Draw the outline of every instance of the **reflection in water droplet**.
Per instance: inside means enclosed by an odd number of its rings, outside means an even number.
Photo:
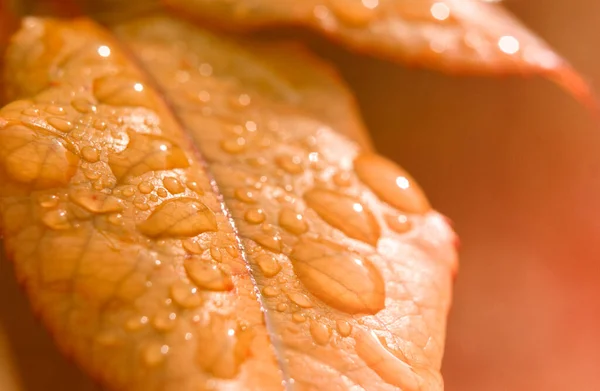
[[[196,284],[199,288],[214,291],[222,291],[231,290],[233,287],[233,283],[230,275],[221,270],[217,264],[205,261],[195,256],[193,256],[185,260],[184,266],[188,276],[191,281]]]
[[[154,367],[162,363],[165,359],[166,354],[170,351],[168,345],[161,344],[157,342],[152,342],[145,347],[142,352],[142,359],[145,365],[149,367]]]
[[[342,320],[337,320],[336,323],[336,327],[339,334],[343,337],[347,337],[351,334],[352,330],[352,326],[346,321]]]
[[[279,225],[284,229],[293,234],[298,235],[305,233],[308,229],[308,226],[304,219],[302,215],[296,212],[295,210],[288,207],[285,207],[281,209],[279,216]]]
[[[258,224],[263,223],[266,217],[265,214],[263,210],[259,208],[251,208],[246,212],[244,217],[247,222],[251,224]]]
[[[123,211],[123,201],[113,196],[86,189],[74,189],[69,192],[70,199],[76,204],[90,212],[95,213],[108,213]]]
[[[251,327],[242,327],[235,321],[235,317],[228,317],[220,315],[213,315],[210,319],[210,324],[206,327],[199,328],[196,335],[198,340],[197,344],[198,348],[196,356],[196,361],[203,370],[218,378],[229,379],[234,378],[238,373],[241,365],[251,354],[250,348],[254,337],[254,335]]]
[[[369,332],[365,330],[360,330],[356,335],[356,352],[361,359],[386,382],[403,390],[420,390],[422,385],[422,380],[418,375],[413,372],[411,367],[388,350],[385,345],[373,332]]]
[[[176,178],[172,177],[167,177],[163,178],[163,184],[166,189],[167,190],[172,194],[178,194],[184,191],[185,189],[181,183]]]
[[[130,133],[130,142],[126,149],[120,153],[109,156],[109,164],[115,176],[120,180],[128,176],[139,176],[149,171],[168,170],[178,168],[185,168],[189,166],[189,162],[184,152],[177,146],[165,139],[153,136]]]
[[[355,171],[360,180],[370,187],[375,194],[385,202],[398,209],[405,212],[422,214],[428,211],[430,208],[429,204],[422,191],[413,179],[403,170],[394,163],[380,156],[372,154],[363,154],[356,158],[354,162]]]
[[[310,300],[307,296],[301,293],[297,292],[292,292],[288,293],[288,298],[295,304],[302,308],[309,308],[313,307],[313,305]]]
[[[331,329],[326,325],[322,323],[315,320],[311,320],[309,328],[311,335],[316,343],[320,345],[324,345],[328,343],[331,336]]]
[[[45,213],[42,218],[42,222],[48,227],[55,230],[63,230],[70,229],[71,225],[69,221],[67,212],[64,210],[52,210]]]
[[[337,309],[345,312],[354,314],[359,313],[374,314],[384,308],[385,300],[385,286],[382,276],[371,262],[341,246],[330,242],[307,239],[297,243],[290,255],[294,269],[298,278],[311,293],[324,302]]]
[[[372,213],[367,209],[356,199],[352,197],[326,189],[315,188],[305,193],[304,198],[308,206],[314,210],[319,216],[333,227],[338,229],[350,237],[375,246],[380,236],[380,229]]]
[[[137,225],[138,229],[147,236],[155,238],[158,237],[192,237],[204,232],[217,230],[217,225],[215,216],[211,210],[199,201],[191,198],[176,198],[164,202],[157,207],[147,220]]]
[[[268,278],[274,277],[278,274],[281,269],[281,266],[277,260],[272,254],[266,253],[262,253],[254,258],[264,276]]]
[[[503,36],[499,39],[498,44],[498,46],[502,52],[503,52],[510,55],[516,54],[520,49],[520,42],[513,36]]]

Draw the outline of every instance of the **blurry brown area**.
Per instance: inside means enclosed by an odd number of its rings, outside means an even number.
[[[406,167],[421,183],[436,208],[451,217],[462,240],[461,265],[449,327],[444,373],[447,391],[599,390],[597,364],[600,360],[600,266],[600,153],[600,128],[579,104],[545,80],[451,78],[431,72],[402,69],[395,65],[363,57],[357,58],[320,40],[314,40],[319,53],[335,62],[357,95],[377,149]],[[0,387],[2,391],[95,390],[91,382],[56,352],[49,337],[32,315],[6,261],[0,262]],[[600,29],[598,22],[600,3],[593,0],[507,0],[505,4],[545,38],[600,89]]]

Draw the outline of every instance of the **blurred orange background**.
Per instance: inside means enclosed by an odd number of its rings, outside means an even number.
[[[377,149],[406,167],[421,183],[436,208],[451,217],[462,240],[460,273],[456,285],[454,306],[450,319],[446,358],[443,370],[448,391],[600,390],[599,364],[600,358],[600,128],[577,102],[545,80],[453,78],[426,71],[409,70],[368,58],[357,58],[320,41],[316,50],[337,63],[357,95]],[[6,371],[0,373],[2,391],[80,391],[94,389],[90,382],[55,351],[49,338],[30,313],[5,261],[0,264],[0,338],[0,365],[5,368],[11,361],[19,384],[12,387]],[[600,90],[600,2],[593,0],[506,0],[505,4],[576,66]],[[1,355],[10,350],[14,360]]]

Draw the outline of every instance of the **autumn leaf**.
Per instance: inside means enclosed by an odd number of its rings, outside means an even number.
[[[398,166],[372,152],[351,95],[332,69],[295,44],[272,45],[241,38],[228,38],[161,15],[101,27],[90,20],[25,19],[5,58],[6,92],[11,102],[0,111],[0,204],[5,249],[34,309],[55,338],[60,349],[109,390],[290,389],[442,390],[440,370],[452,277],[456,269],[455,238],[445,219],[431,208],[415,181]],[[356,2],[309,10],[333,16],[337,27],[324,31],[355,48],[446,70],[493,73],[545,73],[570,76],[574,91],[583,86],[560,59],[529,33],[492,5],[474,5],[471,15],[458,3],[447,2],[449,17],[433,20],[429,9],[410,2],[382,3],[378,7],[356,8]],[[521,50],[502,54],[496,30],[482,30],[482,50],[464,47],[434,50],[428,35],[460,39],[488,13],[507,29],[506,35],[557,60],[551,68],[531,64]],[[268,23],[309,23],[305,14],[260,1],[237,17],[223,1],[204,9],[200,0],[185,10],[241,26]],[[389,28],[409,21],[413,39],[398,39]],[[494,47],[491,58],[482,54]]]

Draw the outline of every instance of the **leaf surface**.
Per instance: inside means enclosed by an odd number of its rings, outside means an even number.
[[[454,74],[466,74],[501,75],[510,74],[546,76],[565,88],[589,106],[596,105],[588,84],[571,66],[540,38],[524,26],[496,1],[474,0],[309,0],[302,1],[244,0],[239,1],[221,0],[161,0],[170,8],[180,11],[180,15],[233,29],[256,28],[267,26],[296,25],[309,27],[355,50],[372,53],[384,58],[416,66],[421,66]]]
[[[345,390],[442,390],[440,368],[452,275],[455,269],[454,235],[442,216],[431,210],[416,182],[400,168],[362,147],[362,129],[351,99],[331,70],[295,47],[266,48],[251,42],[235,42],[168,18],[152,17],[121,24],[109,32],[87,20],[25,19],[6,56],[7,93],[12,102],[0,111],[0,208],[6,250],[35,310],[55,337],[60,349],[110,390]]]

